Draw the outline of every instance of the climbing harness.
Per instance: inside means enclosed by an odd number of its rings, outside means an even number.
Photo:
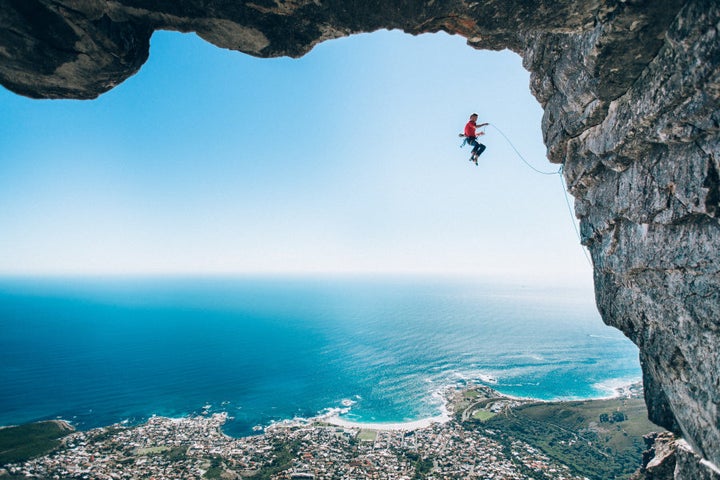
[[[536,172],[545,175],[558,175],[561,183],[567,207],[571,217],[571,221],[579,241],[582,242],[582,238],[575,219],[575,216],[570,203],[567,187],[564,180],[563,173],[563,165],[561,165],[557,171],[550,172],[539,170],[529,163],[517,149],[508,137],[494,124],[488,123],[488,125],[493,127],[497,132],[501,134],[523,163]],[[586,259],[589,265],[592,267],[592,262],[588,255],[586,248],[581,244],[581,248]],[[468,143],[468,139],[462,133],[460,136],[465,137],[461,147]]]
[[[461,143],[460,148],[463,148],[464,146],[469,144],[468,137],[464,133],[460,133],[458,136],[462,138],[463,138],[463,142]],[[483,128],[482,133],[483,136],[485,134],[484,129],[486,127],[481,127]],[[486,124],[489,125],[489,124],[490,123]]]

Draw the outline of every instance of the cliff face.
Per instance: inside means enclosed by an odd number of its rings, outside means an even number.
[[[576,212],[581,221],[582,236],[593,257],[597,304],[605,322],[620,329],[639,346],[651,420],[681,435],[685,441],[675,473],[676,478],[720,478],[720,379],[720,4],[715,0],[579,0],[480,0],[473,2],[454,0],[256,0],[252,2],[209,0],[0,0],[0,83],[16,93],[38,98],[93,98],[133,75],[147,59],[150,35],[157,29],[194,31],[213,44],[263,57],[303,55],[321,40],[385,28],[417,33],[443,31],[463,35],[475,49],[510,49],[520,54],[531,75],[531,90],[545,110],[542,126],[550,160],[564,165],[564,175],[576,202]]]

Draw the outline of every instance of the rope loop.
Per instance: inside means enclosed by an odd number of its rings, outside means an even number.
[[[491,123],[487,125],[491,126],[500,133],[515,152],[520,159],[530,168],[536,172],[540,174],[547,175],[551,175],[560,174],[562,171],[562,165],[558,171],[550,172],[543,171],[539,170],[529,163],[522,155],[517,149],[507,136],[495,125]]]
[[[496,125],[488,123],[502,135],[518,156],[527,166],[539,174],[548,175],[559,175],[566,202],[571,218],[571,220],[579,241],[582,242],[581,235],[576,223],[574,213],[571,206],[567,187],[565,184],[563,174],[563,165],[561,165],[557,171],[549,172],[539,170],[529,163],[521,154],[510,140]],[[581,248],[588,263],[592,269],[592,262],[584,246],[581,243]]]

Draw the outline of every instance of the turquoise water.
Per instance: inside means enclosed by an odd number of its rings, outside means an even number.
[[[175,416],[203,411],[227,411],[233,417],[225,431],[236,436],[250,434],[253,426],[298,416],[307,417],[352,401],[348,418],[360,421],[404,421],[437,415],[440,405],[437,390],[469,380],[496,378],[494,386],[503,393],[543,399],[609,396],[609,387],[641,379],[636,347],[618,331],[604,325],[594,307],[591,289],[516,286],[443,279],[383,278],[257,278],[169,278],[2,280],[0,288],[0,426],[62,416],[82,429],[123,421],[138,422],[153,414]]]

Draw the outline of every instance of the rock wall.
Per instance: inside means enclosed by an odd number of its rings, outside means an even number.
[[[94,98],[134,74],[147,59],[151,34],[158,29],[193,31],[213,44],[263,57],[301,56],[318,43],[333,38],[385,28],[415,33],[444,31],[464,36],[475,49],[510,49],[520,54],[531,75],[531,90],[545,110],[542,127],[550,161],[564,164],[564,176],[575,201],[583,238],[593,257],[597,304],[605,322],[620,329],[639,346],[650,419],[682,436],[675,478],[720,478],[720,218],[720,4],[715,0],[579,0],[477,0],[259,0],[242,2],[221,0],[0,0],[0,83],[16,93],[37,98]]]

